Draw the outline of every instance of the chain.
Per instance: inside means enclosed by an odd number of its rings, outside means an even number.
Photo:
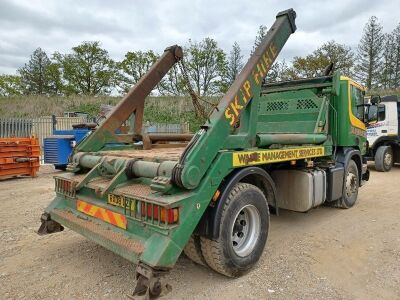
[[[185,65],[183,59],[181,59],[178,63],[180,69],[183,76],[183,80],[187,90],[192,99],[192,102],[195,109],[196,115],[204,118],[208,117],[205,111],[203,106],[200,103],[200,101],[207,102],[199,97],[195,92],[190,82]]]

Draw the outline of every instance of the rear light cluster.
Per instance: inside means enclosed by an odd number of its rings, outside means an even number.
[[[159,206],[160,205],[147,204],[147,206],[145,202],[141,202],[141,214],[145,215],[149,218],[153,218],[157,221],[159,220],[162,222],[170,224],[177,223],[177,222],[179,218],[179,212],[178,208],[169,208],[169,209]]]
[[[55,177],[55,190],[56,192],[72,198],[75,197],[76,193],[74,183],[71,181],[63,179],[64,178]]]
[[[136,200],[125,197],[125,214],[139,220],[150,224],[157,225],[163,227],[169,225],[178,223],[179,219],[179,208],[166,208],[156,204],[151,203],[144,201]]]

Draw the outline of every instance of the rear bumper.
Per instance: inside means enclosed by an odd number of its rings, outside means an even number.
[[[77,215],[66,209],[55,209],[50,213],[52,220],[53,220],[65,226],[91,240],[99,244],[105,248],[117,254],[134,263],[138,263],[139,258],[145,249],[144,244],[137,238],[135,239],[129,238],[96,222],[89,219],[89,217],[84,217]]]
[[[125,229],[106,222],[94,216],[87,215],[76,209],[76,205],[77,199],[73,199],[58,194],[56,197],[45,210],[45,215],[49,216],[48,221],[54,222],[62,227],[66,227],[80,234],[88,239],[121,256],[133,263],[137,264],[141,262],[157,270],[167,270],[173,267],[182,250],[171,237],[172,231],[157,229],[126,216],[127,222],[126,230]],[[42,234],[57,232],[55,231],[42,232]],[[180,228],[178,226],[173,229]]]

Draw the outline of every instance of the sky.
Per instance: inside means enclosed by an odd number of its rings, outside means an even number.
[[[273,23],[278,12],[290,8],[296,9],[297,17],[297,31],[291,36],[280,54],[279,59],[290,61],[292,57],[307,55],[323,43],[332,39],[355,48],[359,42],[364,25],[372,15],[376,15],[387,33],[392,31],[400,21],[400,0],[352,0],[308,1],[258,0],[246,1],[224,0],[220,1],[180,0],[157,1],[153,0],[74,1],[70,0],[0,0],[0,73],[16,74],[17,69],[25,64],[34,50],[40,46],[49,56],[56,51],[66,53],[83,41],[100,41],[103,48],[107,49],[114,60],[121,60],[127,51],[146,50],[153,50],[160,53],[167,47],[174,44],[185,45],[189,39],[199,41],[206,37],[214,38],[228,54],[232,45],[236,40],[241,48],[246,62],[252,48],[258,27],[262,24],[269,28]]]

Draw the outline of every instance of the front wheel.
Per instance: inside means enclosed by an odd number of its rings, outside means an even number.
[[[393,165],[393,154],[392,147],[388,146],[379,146],[377,150],[375,156],[375,168],[377,171],[386,172],[390,171]]]
[[[256,264],[261,256],[264,249],[268,234],[269,222],[269,211],[266,197],[260,189],[253,185],[245,183],[237,183],[231,191],[224,205],[222,213],[219,235],[218,240],[211,240],[201,236],[201,248],[203,256],[207,264],[214,270],[224,275],[231,277],[238,277],[248,271],[252,266]]]
[[[355,203],[357,199],[358,195],[359,183],[359,173],[358,168],[354,160],[350,160],[347,165],[345,171],[344,185],[343,186],[342,197],[334,202],[333,205],[339,208],[344,208],[346,209],[352,207]]]

